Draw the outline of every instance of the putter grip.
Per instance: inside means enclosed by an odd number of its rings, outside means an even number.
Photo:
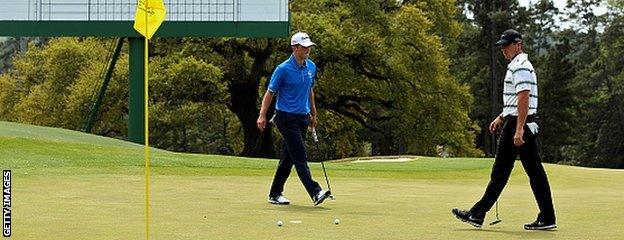
[[[318,142],[318,138],[315,128],[312,128],[312,136],[315,142]]]

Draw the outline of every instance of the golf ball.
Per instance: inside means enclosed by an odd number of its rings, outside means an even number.
[[[334,221],[334,222],[337,226],[340,222],[340,221],[337,217]]]
[[[283,222],[281,221],[277,221],[277,226],[279,227],[283,226]]]

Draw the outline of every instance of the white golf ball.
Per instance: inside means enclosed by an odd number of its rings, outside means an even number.
[[[279,227],[283,226],[283,222],[281,221],[277,221],[277,226]]]
[[[340,221],[337,217],[334,221],[334,222],[337,226],[340,222]]]

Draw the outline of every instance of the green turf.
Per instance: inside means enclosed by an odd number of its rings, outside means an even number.
[[[522,224],[533,220],[537,211],[525,174],[518,161],[508,186],[502,196],[500,208],[503,223],[479,230],[459,222],[450,215],[452,207],[468,207],[481,195],[488,180],[492,159],[451,159],[416,157],[414,161],[401,163],[366,163],[330,162],[326,164],[337,199],[317,207],[313,206],[294,172],[287,184],[285,193],[293,203],[287,207],[266,204],[266,196],[276,163],[272,160],[176,153],[154,149],[152,153],[152,204],[151,239],[622,239],[624,235],[624,206],[624,170],[593,169],[546,164],[553,191],[559,226],[558,231],[532,232],[522,230]],[[122,141],[59,129],[0,122],[0,169],[13,169],[13,239],[145,239],[143,146]],[[312,171],[316,180],[325,184],[319,163],[312,163]],[[281,228],[275,224],[278,220],[285,222]],[[336,217],[342,222],[338,225],[332,224]]]

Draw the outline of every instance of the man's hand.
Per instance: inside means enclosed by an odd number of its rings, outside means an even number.
[[[265,116],[261,114],[260,115],[257,120],[257,126],[261,132],[263,131],[266,125],[266,116]]]
[[[489,127],[489,131],[492,133],[495,133],[498,128],[500,128],[503,122],[499,115],[490,123]]]
[[[312,115],[310,115],[310,127],[312,128],[316,128],[317,123],[317,119],[316,116]]]
[[[269,89],[265,94],[262,101],[261,107],[257,121],[257,126],[261,132],[265,129],[266,123],[266,114],[269,106],[271,102],[273,95],[273,91],[272,93]]]
[[[521,130],[516,130],[513,140],[514,141],[514,145],[518,146],[518,147],[525,143],[524,139],[523,141],[524,129],[519,129]]]

